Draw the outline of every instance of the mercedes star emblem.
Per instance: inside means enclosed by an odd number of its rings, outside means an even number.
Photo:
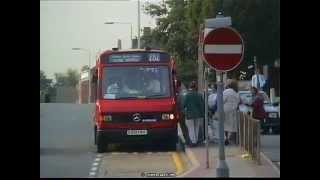
[[[133,121],[137,122],[141,121],[141,115],[139,113],[135,113],[134,115],[133,113]]]

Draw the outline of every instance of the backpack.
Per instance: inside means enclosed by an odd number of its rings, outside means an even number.
[[[209,109],[212,113],[213,115],[217,110],[217,97],[215,100],[215,104],[211,107],[209,107]]]

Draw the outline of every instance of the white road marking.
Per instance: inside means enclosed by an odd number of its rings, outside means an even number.
[[[102,157],[104,155],[100,154],[95,155],[98,157]]]
[[[94,178],[97,172],[99,164],[100,161],[101,163],[101,160],[102,154],[97,154],[95,160],[94,158],[94,163],[92,164],[91,169],[89,173],[89,178]]]

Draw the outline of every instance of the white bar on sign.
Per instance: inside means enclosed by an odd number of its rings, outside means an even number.
[[[209,54],[238,54],[242,53],[242,46],[241,44],[227,45],[207,44],[204,49],[204,53]]]

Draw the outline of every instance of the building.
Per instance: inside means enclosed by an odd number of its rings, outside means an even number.
[[[85,70],[80,73],[79,90],[79,102],[80,104],[84,104],[88,103],[89,91],[89,71],[87,70]],[[93,78],[92,78],[95,71],[95,67],[91,68],[90,79],[91,77],[91,93],[90,102],[94,102],[96,98],[96,83],[92,83]]]

